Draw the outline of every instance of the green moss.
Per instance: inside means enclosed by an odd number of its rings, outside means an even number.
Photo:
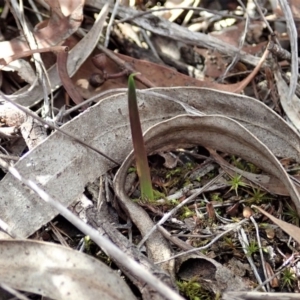
[[[192,279],[189,281],[177,281],[177,285],[181,294],[190,300],[211,300],[215,299],[214,295],[208,291],[203,288],[200,283],[195,280],[196,279]]]

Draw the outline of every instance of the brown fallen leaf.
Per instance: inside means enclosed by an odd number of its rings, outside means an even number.
[[[206,80],[201,81],[180,73],[173,69],[143,60],[134,59],[134,58],[115,53],[114,54],[125,62],[129,64],[132,69],[142,74],[157,87],[193,86],[211,88],[216,90],[236,93],[240,93],[245,88],[258,72],[269,52],[266,50],[261,58],[259,63],[251,73],[243,81],[233,84],[221,84]],[[124,87],[127,87],[127,79],[125,76],[110,80],[105,81],[100,87],[94,88],[89,82],[92,75],[99,72],[99,69],[94,66],[91,57],[85,61],[85,62],[73,77],[72,80],[83,97],[88,98],[92,97],[106,90]],[[107,57],[107,64],[106,72],[112,74],[120,72],[120,67],[111,59]],[[144,88],[146,87],[137,81],[137,88]]]
[[[55,1],[45,0],[51,8],[51,17],[48,22],[46,26],[43,24],[37,27],[40,28],[34,32],[34,35],[38,48],[43,48],[51,46],[57,45],[63,41],[77,30],[81,23],[83,19],[83,6],[85,1],[81,0],[76,0],[72,1],[56,0]],[[5,41],[0,43],[1,49],[1,57],[9,57],[30,50],[29,46],[25,40],[19,37],[17,37],[9,41]],[[40,27],[44,26],[43,28]]]
[[[257,209],[258,210],[263,214],[268,217],[271,221],[277,225],[285,232],[293,238],[300,244],[300,228],[294,225],[281,220],[273,216],[258,206],[252,205],[252,207]]]

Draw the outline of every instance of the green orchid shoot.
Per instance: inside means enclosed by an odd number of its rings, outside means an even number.
[[[134,152],[136,161],[137,173],[140,181],[141,195],[141,199],[145,200],[150,202],[154,200],[152,185],[146,150],[143,138],[141,126],[138,109],[135,84],[134,80],[134,76],[139,73],[134,73],[129,76],[128,83],[128,104],[130,124],[133,144]]]

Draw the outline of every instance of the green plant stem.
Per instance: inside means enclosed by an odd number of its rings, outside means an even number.
[[[142,200],[150,201],[154,201],[152,185],[148,163],[147,155],[143,138],[141,126],[138,109],[137,102],[136,92],[134,78],[133,78],[135,74],[130,74],[128,81],[128,101],[129,115],[132,137],[134,151],[136,162],[137,168],[137,172],[140,181],[141,195]]]

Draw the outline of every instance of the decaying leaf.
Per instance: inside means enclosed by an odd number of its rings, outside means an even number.
[[[82,299],[103,299],[107,300],[124,299],[136,299],[123,279],[102,262],[80,252],[64,247],[52,244],[27,240],[26,241],[16,240],[0,240],[0,281],[16,289],[42,295],[54,299],[71,299],[75,300]]]
[[[266,216],[273,222],[277,225],[285,232],[293,238],[300,244],[300,228],[292,224],[288,223],[273,216],[261,208],[257,206],[253,205],[253,207],[257,209]]]
[[[300,118],[299,114],[300,108],[300,100],[295,94],[290,100],[288,97],[288,93],[289,89],[286,83],[283,79],[281,74],[278,68],[276,68],[274,74],[279,95],[280,95],[280,101],[284,111],[289,119],[293,125],[298,131],[300,128]]]

